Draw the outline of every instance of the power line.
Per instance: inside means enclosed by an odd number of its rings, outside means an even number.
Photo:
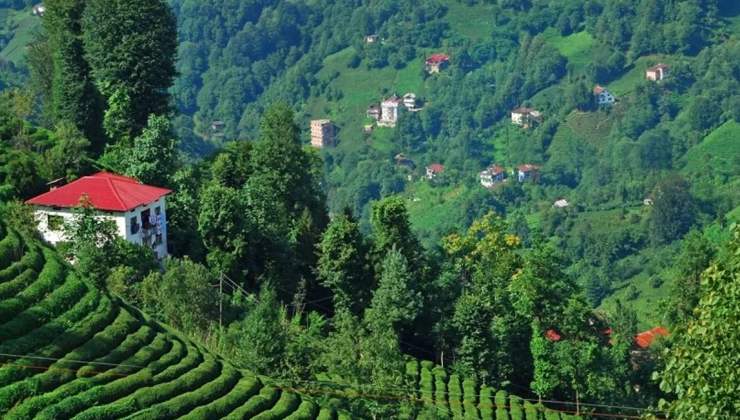
[[[17,358],[23,358],[40,360],[55,361],[62,361],[71,363],[82,364],[88,364],[108,366],[122,366],[127,367],[138,368],[143,369],[144,367],[140,366],[123,364],[107,363],[103,362],[85,361],[76,360],[70,359],[61,359],[45,357],[35,356],[28,356],[6,353],[0,353],[0,356],[10,357]]]

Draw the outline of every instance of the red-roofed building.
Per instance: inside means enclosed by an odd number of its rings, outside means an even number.
[[[634,341],[636,345],[642,349],[648,349],[658,337],[665,337],[669,336],[669,331],[664,327],[660,326],[639,334],[635,337]]]
[[[165,197],[171,190],[140,184],[136,179],[106,172],[101,172],[94,175],[83,177],[67,185],[59,187],[52,187],[51,191],[26,201],[36,207],[35,212],[39,230],[47,242],[54,244],[68,239],[63,232],[64,222],[72,218],[74,207],[80,206],[81,197],[86,196],[93,207],[98,211],[100,216],[113,220],[116,226],[118,235],[130,242],[150,247],[154,250],[158,258],[164,258],[167,254]]]
[[[446,54],[434,54],[434,55],[427,57],[425,63],[426,70],[430,73],[438,73],[448,67],[450,62],[451,57]]]
[[[435,179],[438,174],[444,171],[445,167],[443,165],[436,163],[427,166],[426,169],[426,177],[431,180],[431,179]]]
[[[657,81],[662,80],[668,77],[670,68],[667,64],[659,63],[659,64],[646,68],[646,79],[653,81]]]
[[[525,164],[526,165],[521,165],[517,167],[518,173],[518,182],[524,182],[531,179],[536,182],[539,180],[540,174],[540,167],[535,165]]]
[[[502,183],[505,179],[505,171],[503,167],[497,166],[493,166],[485,170],[480,173],[480,181],[483,186],[489,189],[499,183]]]
[[[562,336],[553,330],[547,330],[546,332],[546,336],[549,341],[557,342],[561,340],[562,338]]]

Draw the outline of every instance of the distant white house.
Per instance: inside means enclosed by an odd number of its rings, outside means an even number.
[[[526,164],[518,166],[517,171],[517,177],[519,182],[524,182],[530,180],[532,180],[536,182],[539,181],[541,167],[534,165],[529,164]]]
[[[664,79],[668,77],[670,73],[670,66],[663,63],[658,64],[647,68],[646,71],[646,79],[653,81],[659,81]]]
[[[115,223],[117,235],[129,242],[151,248],[159,259],[167,257],[167,239],[165,197],[171,190],[141,184],[135,179],[106,172],[101,172],[94,175],[83,177],[67,185],[53,189],[26,202],[35,206],[35,215],[39,231],[47,242],[52,244],[69,240],[63,229],[65,222],[71,220],[81,197],[87,196],[97,212],[98,217],[111,220]]]
[[[395,127],[398,119],[399,107],[403,102],[403,100],[399,98],[394,94],[391,98],[383,100],[381,103],[381,112],[380,117],[378,121],[378,126],[391,127]]]
[[[563,199],[556,201],[553,205],[553,207],[558,208],[564,208],[569,206],[569,202],[564,199]]]
[[[593,94],[596,98],[598,105],[602,106],[606,106],[613,105],[616,101],[616,97],[605,88],[597,84],[593,89]]]
[[[416,109],[417,104],[416,100],[418,99],[414,93],[408,93],[403,96],[403,100],[404,106],[408,109],[412,111]]]
[[[437,175],[444,171],[445,167],[437,162],[426,167],[426,177],[431,180],[436,179]]]
[[[39,4],[35,6],[34,6],[32,10],[33,15],[36,16],[43,16],[46,10],[46,8],[44,4]]]
[[[487,188],[491,188],[497,184],[502,183],[505,179],[505,171],[503,167],[497,166],[493,166],[481,172],[479,177],[482,185]]]
[[[539,111],[529,108],[525,107],[521,107],[516,109],[511,112],[511,120],[513,124],[519,125],[527,128],[539,121],[541,117],[541,113]]]
[[[376,34],[366,35],[366,42],[368,43],[372,43],[377,41],[380,40],[380,36]]]

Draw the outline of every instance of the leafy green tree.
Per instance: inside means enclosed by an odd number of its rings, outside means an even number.
[[[395,248],[401,253],[406,260],[410,270],[418,275],[422,273],[425,263],[420,244],[412,231],[404,199],[399,196],[392,196],[373,203],[371,221],[373,232],[375,254],[382,258],[390,251]]]
[[[691,127],[696,130],[706,130],[716,125],[719,121],[719,116],[723,113],[718,103],[714,100],[706,98],[702,96],[695,97],[689,106],[687,113]]]
[[[491,374],[496,368],[494,358],[494,348],[493,337],[491,336],[492,310],[489,303],[479,295],[470,293],[464,293],[456,302],[453,324],[459,337],[459,343],[455,350],[456,357],[454,369],[463,376],[475,378],[489,384]]]
[[[394,246],[383,260],[378,287],[373,296],[370,307],[366,314],[366,319],[373,328],[377,325],[385,325],[392,326],[397,332],[411,325],[421,312],[423,302],[419,284],[414,273],[412,273],[405,257]]]
[[[316,268],[318,280],[326,287],[331,290],[334,296],[334,305],[337,310],[347,310],[356,315],[360,315],[370,302],[373,279],[372,267],[368,258],[369,249],[360,231],[359,226],[350,213],[349,208],[345,210],[331,221],[323,235],[321,241],[318,245],[319,257]]]
[[[689,184],[680,175],[671,175],[656,186],[653,192],[653,204],[650,215],[650,240],[656,244],[664,244],[680,238],[691,229],[695,222],[696,216],[696,209],[694,200],[689,190]]]
[[[677,275],[673,282],[670,294],[665,303],[665,317],[670,325],[678,325],[687,323],[693,317],[693,311],[699,302],[700,292],[701,275],[710,265],[714,252],[709,242],[703,234],[696,230],[691,230],[684,238],[681,252],[676,261]]]
[[[251,225],[247,215],[246,207],[238,191],[231,188],[209,183],[200,194],[200,199],[198,221],[198,229],[208,252],[209,265],[231,276],[242,277],[244,265],[240,264],[242,258],[246,256],[248,240],[251,236]]]
[[[579,81],[568,86],[566,93],[566,101],[568,109],[576,109],[582,111],[589,111],[594,109],[596,105],[592,89],[583,81]]]
[[[139,136],[135,138],[133,146],[127,155],[125,174],[146,184],[165,187],[170,185],[169,177],[175,172],[178,161],[177,150],[179,141],[173,133],[170,121],[164,116],[150,115],[147,126]]]
[[[58,142],[48,153],[47,157],[47,161],[50,165],[54,177],[62,177],[71,181],[84,174],[88,169],[89,165],[87,160],[90,143],[74,125],[65,121],[61,121],[57,126],[56,135]]]
[[[94,146],[94,150],[98,153],[102,152],[105,140],[102,130],[102,104],[90,73],[90,67],[84,56],[82,20],[82,16],[89,2],[82,0],[51,0],[45,3],[46,7],[43,24],[50,47],[53,66],[53,77],[48,80],[47,55],[42,55],[30,63],[34,66],[34,73],[42,76],[44,88],[50,90],[49,96],[42,93],[42,97],[50,98],[52,103],[49,107],[53,110],[54,122],[67,121],[75,125]]]
[[[738,416],[740,412],[737,402],[737,373],[740,369],[740,331],[737,327],[737,315],[740,311],[738,299],[740,272],[740,228],[733,226],[727,261],[715,264],[702,275],[699,302],[695,310],[693,318],[686,327],[674,330],[675,341],[671,349],[665,349],[666,367],[657,377],[662,380],[660,387],[662,391],[675,395],[675,399],[667,404],[668,415],[675,418],[696,419],[708,417],[716,418]]]
[[[81,25],[85,56],[98,89],[107,100],[108,108],[105,118],[106,131],[110,137],[132,139],[141,133],[151,115],[167,116],[170,112],[170,96],[168,89],[172,86],[177,73],[175,66],[178,45],[176,20],[173,10],[165,0],[88,0],[82,14]]]

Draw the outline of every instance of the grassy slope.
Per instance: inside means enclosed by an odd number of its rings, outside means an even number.
[[[491,28],[494,23],[491,5],[479,4],[472,6],[467,6],[456,0],[445,0],[441,2],[448,10],[442,21],[448,23],[452,30],[462,36],[475,39],[489,37],[491,33]]]
[[[582,73],[591,62],[591,51],[597,42],[588,32],[584,31],[572,34],[565,37],[561,36],[554,28],[548,28],[542,35],[547,42],[555,47],[563,56],[567,58],[574,73]]]
[[[706,171],[719,172],[728,171],[733,168],[733,159],[740,155],[740,124],[732,120],[730,120],[712,132],[700,143],[692,147],[688,152],[685,157],[687,163],[683,170],[687,173],[697,173]]]
[[[25,46],[31,42],[36,31],[40,30],[41,22],[39,18],[35,16],[28,10],[17,11],[6,9],[0,12],[0,29],[4,34],[11,33],[13,36],[7,45],[0,52],[0,56],[14,62],[17,65],[21,65],[25,59]]]

